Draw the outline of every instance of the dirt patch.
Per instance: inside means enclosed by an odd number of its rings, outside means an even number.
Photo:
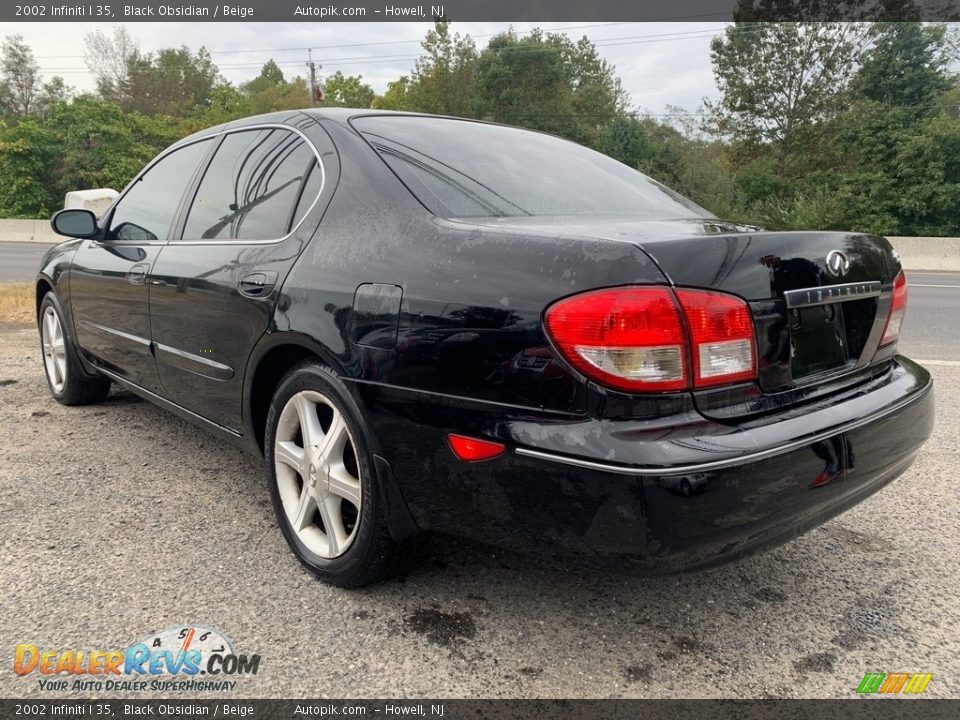
[[[849,548],[866,552],[877,552],[891,549],[892,545],[889,541],[879,536],[856,531],[839,524],[835,524],[826,529],[827,533],[833,538]]]
[[[628,684],[641,683],[649,683],[652,678],[652,666],[648,663],[641,663],[632,665],[625,667],[623,672],[624,678]]]
[[[437,645],[444,646],[455,644],[461,640],[474,638],[476,634],[476,626],[472,616],[468,613],[447,613],[435,608],[420,608],[406,616],[404,623],[406,627],[416,633],[423,635],[431,642]]]
[[[761,588],[753,593],[753,597],[758,600],[765,603],[782,603],[787,600],[787,596],[778,590],[771,588]]]
[[[870,641],[889,637],[901,631],[899,619],[900,609],[896,599],[896,594],[900,589],[897,584],[889,584],[881,593],[859,599],[850,605],[845,614],[842,629],[833,640],[834,644],[847,650],[857,649]]]
[[[804,674],[816,672],[824,673],[822,672],[830,673],[834,672],[834,665],[837,659],[836,655],[828,652],[805,655],[793,662],[793,667],[796,672]]]

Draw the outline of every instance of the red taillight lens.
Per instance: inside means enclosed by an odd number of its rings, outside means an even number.
[[[707,291],[678,289],[676,293],[684,313],[690,335],[694,387],[706,387],[756,378],[755,342],[752,316],[746,303],[738,298],[720,293]]]
[[[902,269],[895,278],[893,292],[893,296],[883,335],[880,344],[882,346],[895,342],[898,338],[905,313],[907,302],[907,281]]]
[[[608,288],[589,292],[559,301],[550,307],[545,314],[546,329],[567,361],[590,378],[608,386],[627,391],[661,391],[682,389],[688,387],[686,349],[686,342],[679,308],[671,290],[659,287]]]
[[[448,443],[455,456],[462,461],[473,462],[492,459],[499,456],[505,452],[505,446],[500,443],[454,434],[448,434]]]
[[[673,290],[663,287],[621,287],[589,292],[559,301],[550,307],[545,314],[546,329],[561,353],[574,367],[601,384],[628,391],[668,391],[711,386],[756,378],[755,342],[752,319],[747,304],[738,298],[720,293],[696,290]]]

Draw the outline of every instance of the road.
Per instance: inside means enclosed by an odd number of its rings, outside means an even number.
[[[401,579],[353,593],[328,587],[306,574],[288,551],[272,518],[261,464],[186,423],[117,389],[103,405],[69,409],[51,401],[44,384],[34,329],[0,326],[0,649],[29,641],[44,648],[121,649],[161,628],[196,623],[219,629],[240,652],[263,656],[258,675],[243,679],[229,697],[853,697],[864,672],[933,672],[926,696],[960,698],[960,535],[956,530],[960,507],[960,276],[911,273],[910,308],[901,347],[905,353],[927,361],[937,383],[938,428],[912,469],[894,484],[835,520],[773,551],[704,573],[652,578],[553,564],[450,538],[436,538],[420,564]],[[0,697],[49,696],[33,677],[19,677],[0,672]]]
[[[902,347],[909,348],[909,352],[918,358],[949,362],[960,362],[960,273],[939,273],[914,271],[908,273],[908,307],[902,339]]]
[[[0,282],[21,281],[32,280],[36,275],[43,255],[52,245],[37,243],[24,243],[0,242]]]

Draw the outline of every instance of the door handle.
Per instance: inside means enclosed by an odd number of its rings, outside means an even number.
[[[125,276],[128,282],[135,285],[145,284],[147,272],[149,268],[149,263],[138,263],[129,269]]]
[[[258,271],[244,276],[238,283],[238,287],[240,294],[252,298],[268,296],[272,291],[277,279],[277,272],[266,272]]]

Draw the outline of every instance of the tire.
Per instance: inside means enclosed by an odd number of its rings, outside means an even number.
[[[368,585],[391,576],[410,563],[420,543],[415,537],[398,544],[390,534],[373,457],[372,436],[354,399],[345,386],[330,369],[310,360],[294,366],[279,383],[268,410],[264,443],[268,487],[278,523],[291,550],[304,566],[321,580],[347,589]]]
[[[38,316],[38,328],[40,333],[42,357],[48,386],[54,399],[65,405],[83,405],[99,402],[105,399],[109,392],[111,383],[109,379],[101,375],[89,376],[82,366],[67,325],[64,320],[63,311],[54,293],[49,291],[44,297],[41,303]]]

